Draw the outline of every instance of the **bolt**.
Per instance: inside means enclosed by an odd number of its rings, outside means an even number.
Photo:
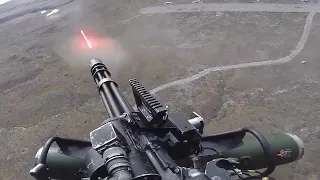
[[[127,116],[127,113],[124,113],[120,116],[123,118]]]
[[[201,165],[200,158],[196,156],[197,157],[193,157],[192,159],[193,163],[193,168],[197,169],[200,168]]]
[[[180,172],[180,170],[177,166],[174,170],[174,174],[175,172],[176,174]]]

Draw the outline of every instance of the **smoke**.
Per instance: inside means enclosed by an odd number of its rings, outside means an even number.
[[[93,48],[89,48],[84,42],[80,41],[76,38],[77,39],[71,39],[71,42],[66,45],[64,50],[59,49],[59,54],[64,62],[68,64],[71,68],[80,70],[88,68],[89,61],[94,58],[98,58],[102,60],[108,68],[115,70],[115,71],[119,69],[122,65],[128,61],[128,57],[126,53],[121,46],[117,41],[111,39],[103,40],[99,40],[100,43],[93,43]],[[101,42],[106,42],[102,44]]]
[[[180,53],[171,48],[173,43],[172,39],[180,33],[173,25],[166,25],[171,18],[170,14],[158,16],[139,16],[139,10],[152,2],[138,1],[116,0],[105,1],[103,0],[91,1],[81,0],[72,6],[72,13],[68,13],[68,18],[63,22],[68,28],[68,30],[64,30],[63,35],[54,40],[56,52],[60,55],[62,60],[73,70],[87,73],[89,61],[94,58],[98,58],[102,60],[110,70],[114,78],[118,73],[124,79],[134,77],[141,73],[149,73],[152,77],[156,71],[158,77],[161,72],[156,70],[168,68],[176,62],[171,59],[180,59],[175,57],[179,55],[185,57],[185,53]],[[83,30],[94,48],[89,48],[81,34],[81,30]],[[70,36],[66,35],[66,31],[70,32]],[[168,59],[168,54],[173,55]],[[67,10],[61,10],[62,13]]]
[[[111,16],[101,15],[102,13],[117,10],[114,8],[108,11],[103,11],[100,7],[106,4],[104,1],[94,2],[83,0],[68,7],[68,9],[61,10],[62,13],[66,13],[67,17],[65,21],[62,21],[68,29],[66,30],[54,39],[53,50],[60,56],[62,61],[66,63],[71,69],[78,71],[87,71],[88,69],[89,61],[94,58],[100,58],[110,70],[111,68],[113,72],[117,72],[124,64],[129,62],[128,54],[124,49],[119,41],[116,39],[114,34],[109,34],[108,30],[103,26],[109,24]],[[89,48],[84,38],[81,33],[81,30],[83,30],[94,48]],[[118,1],[110,1],[107,5],[118,4]],[[117,22],[119,21],[115,20],[113,21]]]

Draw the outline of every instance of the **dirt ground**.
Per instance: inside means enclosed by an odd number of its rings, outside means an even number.
[[[209,134],[247,126],[254,127],[262,132],[283,131],[298,135],[305,142],[305,155],[300,161],[279,167],[273,176],[281,180],[320,180],[320,123],[320,65],[319,61],[320,23],[317,0],[303,2],[299,0],[233,0],[205,1],[193,4],[192,1],[177,1],[170,5],[161,0],[140,1],[122,0],[57,0],[53,1],[37,0],[12,0],[0,6],[0,171],[1,179],[19,180],[32,179],[28,173],[34,162],[34,156],[38,148],[51,136],[65,136],[77,138],[88,138],[89,132],[100,124],[107,117],[88,67],[89,60],[95,57],[103,59],[126,96],[132,101],[128,78],[137,78],[173,111],[177,111],[187,115],[195,111],[202,115],[206,121],[205,133]],[[225,8],[222,12],[214,10],[217,4],[235,3],[235,6],[247,3],[245,9],[239,10]],[[281,3],[281,7],[289,6],[294,10],[276,9],[263,10],[271,3]],[[81,36],[80,30],[85,30],[94,48],[90,50]],[[46,17],[54,9],[59,9],[58,13]],[[201,9],[203,3],[211,3],[207,8]],[[180,13],[183,4],[191,4]],[[164,11],[168,7],[172,8],[170,13]],[[259,4],[248,10],[251,4]],[[156,6],[158,11],[151,9]]]

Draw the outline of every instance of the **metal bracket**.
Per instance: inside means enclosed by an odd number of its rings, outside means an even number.
[[[168,118],[168,116],[167,109],[153,96],[141,85],[137,79],[131,79],[130,82],[134,96],[138,111],[139,110],[140,111],[144,118],[144,125],[148,127],[148,126],[155,127],[161,126]]]

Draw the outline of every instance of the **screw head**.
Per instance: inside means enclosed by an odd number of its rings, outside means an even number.
[[[174,170],[174,174],[175,172],[176,174],[180,172],[180,170],[177,166]]]

